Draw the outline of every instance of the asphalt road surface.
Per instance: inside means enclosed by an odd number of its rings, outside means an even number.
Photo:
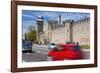
[[[23,52],[22,57],[23,62],[36,62],[47,61],[48,56],[46,54],[40,53],[24,53]],[[89,59],[90,55],[89,52],[85,52],[84,54],[85,54],[84,58],[87,59]]]
[[[40,45],[36,45],[34,44],[32,48],[32,51],[35,51],[32,53],[22,53],[22,61],[25,62],[34,62],[47,61],[48,59],[48,58],[47,54],[49,50],[48,50],[46,46],[41,45],[40,47]],[[85,59],[89,59],[90,58],[90,54],[89,51],[84,51],[84,57]]]
[[[22,60],[25,62],[38,62],[43,61],[47,61],[47,55],[39,53],[23,53],[22,56]]]

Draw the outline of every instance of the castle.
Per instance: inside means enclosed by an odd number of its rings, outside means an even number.
[[[39,18],[37,18],[37,23],[36,27],[37,33],[37,39],[38,43],[44,44],[53,43],[66,43],[67,41],[74,42],[79,42],[79,44],[84,45],[90,45],[90,20],[89,16],[87,19],[87,17],[83,19],[75,21],[76,20],[67,20],[61,21],[61,16],[59,16],[59,20],[57,21],[58,20],[53,20],[49,21],[43,20],[43,17]]]

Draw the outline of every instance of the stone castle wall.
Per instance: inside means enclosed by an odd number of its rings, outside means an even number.
[[[43,44],[48,43],[67,43],[65,42],[70,41],[71,36],[74,43],[75,42],[79,42],[79,44],[84,45],[84,44],[89,45],[90,43],[90,39],[89,41],[90,37],[90,22],[89,18],[85,18],[87,19],[78,20],[80,21],[75,21],[72,23],[71,24],[70,20],[65,21],[63,25],[57,25],[57,22],[48,23],[47,21],[45,22],[43,28],[44,28],[43,31],[45,32],[40,33],[40,37],[39,35],[40,38],[40,42]],[[70,25],[74,25],[71,27],[70,29]],[[73,35],[70,35],[71,34]]]
[[[90,43],[90,20],[89,19],[85,19],[85,20],[82,21],[82,20],[78,22],[76,22],[73,26],[73,41],[76,41],[80,43],[81,44],[87,45],[85,44],[89,45]]]

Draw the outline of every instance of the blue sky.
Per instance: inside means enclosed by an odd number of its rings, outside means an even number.
[[[59,15],[61,15],[62,21],[69,19],[77,21],[76,20],[84,19],[82,18],[86,17],[90,17],[90,14],[89,13],[85,13],[73,12],[60,12],[48,11],[44,11],[30,10],[22,10],[22,23],[23,27],[22,30],[23,28],[23,33],[27,32],[28,31],[28,27],[31,26],[35,26],[36,24],[36,18],[40,16],[43,16],[43,19],[46,20],[58,20]]]

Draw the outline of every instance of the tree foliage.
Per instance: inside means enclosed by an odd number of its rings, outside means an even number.
[[[27,40],[33,41],[33,43],[36,39],[36,29],[35,31],[34,27],[30,26],[29,28],[29,32],[27,34]]]

